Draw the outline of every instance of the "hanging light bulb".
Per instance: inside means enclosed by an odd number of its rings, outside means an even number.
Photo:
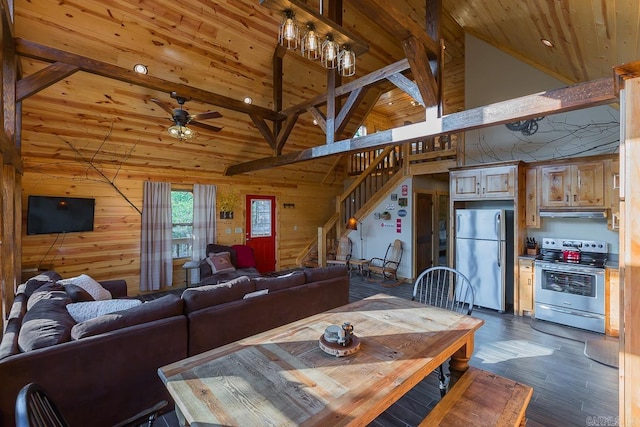
[[[353,76],[355,73],[355,64],[356,60],[355,53],[351,50],[349,45],[344,45],[338,56],[338,71],[341,76]]]
[[[306,57],[307,59],[314,60],[318,59],[320,56],[320,43],[314,26],[311,22],[306,25],[306,31],[302,38],[301,55]]]
[[[333,39],[332,35],[330,33],[322,45],[321,56],[321,62],[324,67],[329,69],[333,69],[337,67],[338,63],[339,51],[339,46]]]
[[[279,32],[279,42],[282,46],[293,50],[297,49],[300,41],[300,34],[298,25],[296,20],[295,15],[291,9],[285,9],[283,18]]]

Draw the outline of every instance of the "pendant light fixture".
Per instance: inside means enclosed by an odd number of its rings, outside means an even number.
[[[311,60],[317,60],[320,56],[320,51],[321,47],[319,38],[315,30],[315,26],[311,23],[306,24],[306,30],[302,38],[301,43],[301,55]]]
[[[290,9],[285,9],[283,19],[280,26],[279,35],[279,42],[282,46],[293,50],[297,49],[300,41],[300,32],[295,16],[294,12]]]
[[[338,64],[338,59],[340,51],[339,46],[333,39],[332,34],[327,34],[326,39],[322,45],[321,54],[321,62],[324,67],[328,69],[335,69]]]
[[[177,123],[168,128],[168,132],[170,136],[179,140],[187,140],[191,139],[195,136],[195,132],[191,129],[185,125],[182,125]]]
[[[355,73],[355,66],[356,58],[355,54],[351,49],[349,45],[344,45],[338,56],[338,71],[341,76],[353,76]]]

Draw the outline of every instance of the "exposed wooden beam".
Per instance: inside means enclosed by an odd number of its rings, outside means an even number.
[[[262,117],[256,114],[249,114],[249,116],[256,127],[266,141],[273,150],[276,151],[276,143],[275,139],[276,139],[274,134],[269,127]]]
[[[367,75],[335,88],[335,96],[340,97],[350,93],[354,90],[358,88],[376,84],[386,79],[389,75],[402,72],[410,69],[409,61],[404,59],[378,70],[368,74]],[[314,107],[323,104],[327,102],[327,94],[322,94],[308,101],[303,102],[292,107],[282,111],[282,114],[287,115],[304,112],[310,107]]]
[[[350,0],[350,3],[356,7],[358,11],[377,23],[383,28],[387,29],[389,33],[396,36],[399,41],[403,41],[412,36],[418,38],[422,43],[428,53],[429,59],[436,59],[439,48],[438,42],[430,37],[425,30],[424,23],[417,23],[409,16],[397,7],[397,3],[386,0]]]
[[[19,102],[36,93],[50,86],[74,73],[79,70],[79,67],[60,62],[56,62],[18,81],[16,85],[16,101]]]
[[[612,78],[605,78],[567,87],[543,92],[492,104],[392,129],[356,138],[347,139],[330,144],[311,148],[298,152],[285,154],[281,156],[260,159],[228,167],[225,172],[227,176],[317,159],[333,155],[354,152],[417,141],[427,138],[477,129],[532,118],[549,115],[617,102],[616,87]]]
[[[391,82],[398,88],[409,95],[416,101],[423,105],[425,105],[417,85],[413,81],[401,74],[397,73],[388,76],[387,79]]]
[[[276,143],[275,151],[275,155],[282,155],[282,150],[291,132],[297,121],[298,115],[296,114],[290,116],[285,120],[283,125],[280,131],[277,136]]]
[[[402,42],[403,49],[409,61],[414,76],[425,106],[426,107],[436,106],[439,100],[438,85],[432,72],[429,60],[427,56],[428,52],[423,43],[415,37],[411,36]]]
[[[318,108],[314,107],[308,107],[307,110],[312,116],[316,121],[318,126],[324,131],[322,132],[326,132],[326,119],[324,115]]]
[[[359,88],[351,92],[347,100],[342,107],[336,118],[336,134],[339,135],[343,132],[350,119],[365,96],[367,91],[366,88]]]
[[[248,114],[256,114],[270,120],[281,120],[286,118],[274,111],[261,107],[247,104],[238,100],[190,86],[165,80],[151,76],[139,74],[134,71],[96,60],[42,45],[18,38],[15,41],[16,53],[19,55],[47,62],[59,62],[78,67],[82,71],[131,84],[166,93],[175,92],[186,98],[240,112]]]

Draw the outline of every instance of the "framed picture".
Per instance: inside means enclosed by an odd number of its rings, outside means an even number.
[[[391,201],[397,201],[398,197],[399,196],[395,193],[392,193],[391,196]]]
[[[400,198],[398,201],[399,206],[406,207],[408,204],[408,198],[402,197],[404,198]]]

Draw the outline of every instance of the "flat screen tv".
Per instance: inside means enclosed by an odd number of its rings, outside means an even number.
[[[94,223],[94,217],[95,199],[91,198],[58,197],[48,196],[39,196],[31,195],[28,198],[27,217],[27,235],[48,234],[93,231]]]

